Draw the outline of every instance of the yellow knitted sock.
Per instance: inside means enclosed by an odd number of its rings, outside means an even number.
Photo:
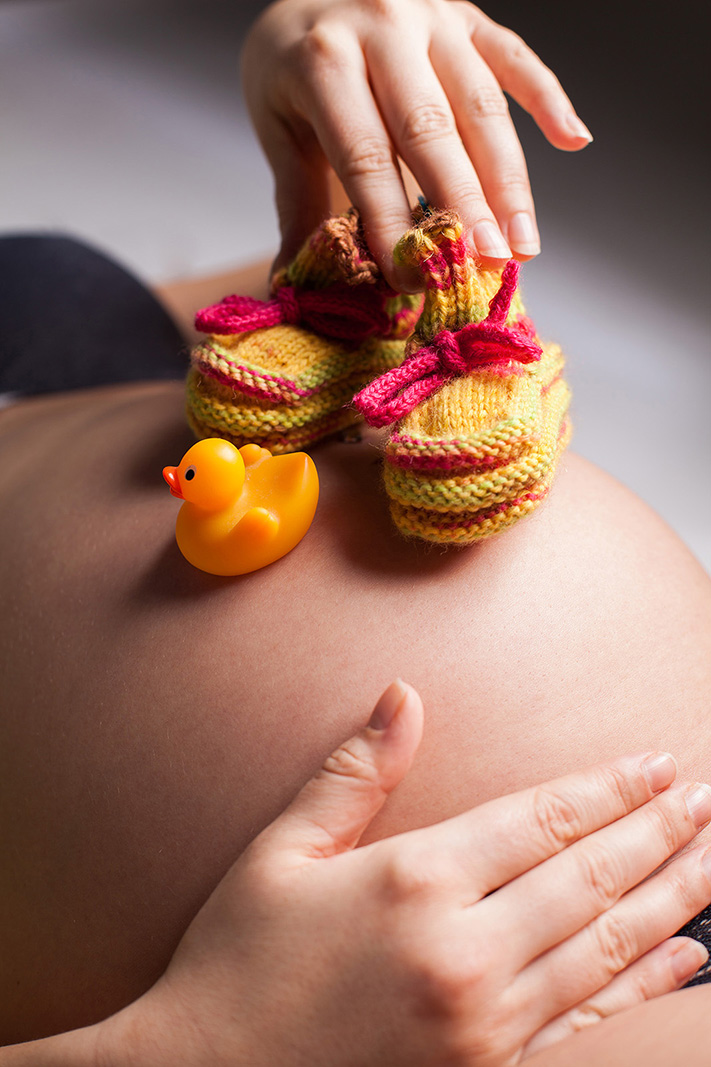
[[[375,376],[399,364],[404,356],[404,342],[416,319],[422,298],[398,294],[389,288],[369,254],[363,238],[358,213],[352,208],[347,214],[326,220],[307,240],[290,265],[273,276],[269,303],[241,297],[228,297],[218,305],[198,313],[195,325],[209,336],[192,351],[187,387],[187,419],[198,437],[221,435],[238,446],[253,441],[277,453],[302,449],[360,419],[349,403],[354,393]]]
[[[518,265],[511,262],[503,272],[480,269],[464,244],[461,222],[452,212],[419,210],[417,226],[405,235],[395,251],[403,261],[419,265],[427,284],[424,309],[407,347],[407,358],[401,366],[371,383],[355,398],[356,406],[376,426],[396,422],[385,451],[385,481],[394,521],[403,534],[441,543],[467,544],[495,534],[535,509],[548,493],[558,460],[570,437],[569,389],[562,376],[564,359],[558,345],[541,343],[525,313],[516,282]]]

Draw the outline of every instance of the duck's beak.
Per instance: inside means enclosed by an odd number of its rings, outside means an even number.
[[[170,488],[170,491],[172,495],[180,499],[185,499],[181,491],[176,467],[172,466],[167,466],[163,468],[163,476]]]

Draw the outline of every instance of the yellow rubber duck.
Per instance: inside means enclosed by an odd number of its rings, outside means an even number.
[[[315,464],[305,452],[275,456],[257,444],[247,444],[238,449],[225,439],[211,438],[200,441],[187,451],[178,467],[165,466],[162,473],[173,495],[185,501],[176,519],[176,537],[179,549],[187,560],[197,568],[216,575],[239,575],[259,569],[281,558],[298,544],[310,527],[318,503],[319,485]]]

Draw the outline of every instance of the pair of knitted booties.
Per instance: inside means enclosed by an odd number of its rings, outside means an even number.
[[[365,418],[372,426],[393,426],[385,448],[385,485],[395,526],[406,536],[444,544],[468,544],[497,533],[535,509],[548,493],[560,455],[570,437],[569,390],[562,376],[564,359],[558,346],[541,343],[525,313],[518,288],[518,264],[511,260],[502,271],[481,270],[464,243],[461,222],[454,213],[419,207],[413,214],[413,226],[395,247],[396,259],[421,269],[425,286],[425,299],[392,291],[369,255],[355,210],[327,221],[312,234],[290,266],[273,277],[271,302],[233,296],[197,314],[196,327],[209,336],[193,350],[187,390],[187,418],[198,437],[222,436],[239,446],[253,441],[277,453],[300,450]]]

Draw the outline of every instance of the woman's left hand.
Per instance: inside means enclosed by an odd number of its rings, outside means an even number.
[[[356,1067],[511,1067],[532,1052],[560,1040],[590,1018],[601,1018],[679,987],[708,956],[703,947],[685,938],[667,939],[711,898],[711,882],[698,848],[673,860],[662,872],[648,876],[694,837],[711,813],[708,787],[667,787],[676,774],[672,758],[628,756],[487,803],[441,824],[355,848],[364,830],[411,765],[422,731],[422,705],[413,688],[395,684],[383,695],[368,725],[333,753],[286,811],[256,838],[219,884],[184,936],[165,975],[142,999],[103,1025],[107,1044],[101,1064],[182,1067]]]

